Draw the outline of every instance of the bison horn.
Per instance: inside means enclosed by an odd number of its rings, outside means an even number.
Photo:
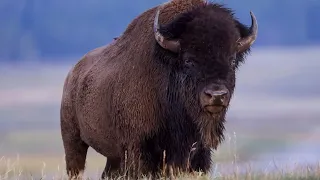
[[[254,14],[250,10],[251,20],[252,20],[252,24],[250,28],[250,34],[246,37],[242,38],[237,41],[238,45],[238,52],[242,52],[249,48],[254,42],[256,39],[258,31],[258,26],[256,18]]]
[[[178,53],[180,49],[180,42],[177,40],[172,40],[165,37],[161,34],[159,30],[160,28],[159,21],[159,17],[160,11],[164,5],[161,5],[158,9],[156,15],[155,14],[154,24],[153,31],[154,29],[155,38],[157,42],[162,48],[166,49],[175,53]]]

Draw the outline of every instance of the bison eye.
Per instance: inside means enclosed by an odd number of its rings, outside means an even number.
[[[236,64],[236,59],[232,59],[231,61],[231,65],[234,67]]]
[[[233,56],[230,58],[231,66],[234,70],[236,67],[236,62],[237,64],[236,60],[236,56]]]

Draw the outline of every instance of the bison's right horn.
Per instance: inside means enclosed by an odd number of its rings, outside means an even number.
[[[158,44],[163,48],[171,51],[175,53],[178,53],[180,49],[180,42],[177,40],[171,40],[163,36],[159,31],[160,27],[159,22],[159,17],[160,11],[164,5],[160,5],[162,6],[158,7],[157,13],[156,13],[154,21],[154,25],[153,29],[154,29],[155,38]]]

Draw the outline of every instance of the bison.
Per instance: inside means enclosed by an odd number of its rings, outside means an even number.
[[[219,4],[198,0],[174,0],[146,11],[132,21],[122,35],[108,45],[93,50],[84,56],[69,72],[65,81],[61,104],[61,133],[65,152],[66,170],[70,177],[77,176],[85,167],[85,163],[88,147],[92,147],[99,153],[107,157],[107,161],[102,178],[113,173],[121,173],[130,167],[135,172],[157,174],[166,163],[170,170],[177,169],[187,172],[198,170],[207,173],[211,166],[211,150],[216,148],[223,139],[225,117],[235,86],[236,78],[236,71],[244,61],[257,37],[257,20],[251,11],[252,26],[248,27],[237,20],[234,16],[233,11]]]

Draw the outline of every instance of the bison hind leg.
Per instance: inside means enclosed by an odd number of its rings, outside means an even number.
[[[75,177],[77,178],[84,170],[85,166],[86,158],[88,147],[88,145],[79,139],[78,140],[72,139],[74,140],[67,141],[64,146],[65,146],[65,152],[66,156],[65,157],[66,163],[66,167],[67,173],[70,178]]]
[[[67,174],[71,180],[71,178],[82,178],[80,177],[79,177],[84,170],[85,166],[86,159],[87,153],[89,146],[81,139],[80,135],[80,131],[76,125],[74,119],[68,119],[63,116],[61,118],[61,132],[65,154],[66,168]]]
[[[119,176],[120,172],[121,164],[121,158],[119,157],[108,157],[107,160],[104,170],[101,176],[101,179],[104,179],[108,177],[112,177],[115,176],[115,177]]]

